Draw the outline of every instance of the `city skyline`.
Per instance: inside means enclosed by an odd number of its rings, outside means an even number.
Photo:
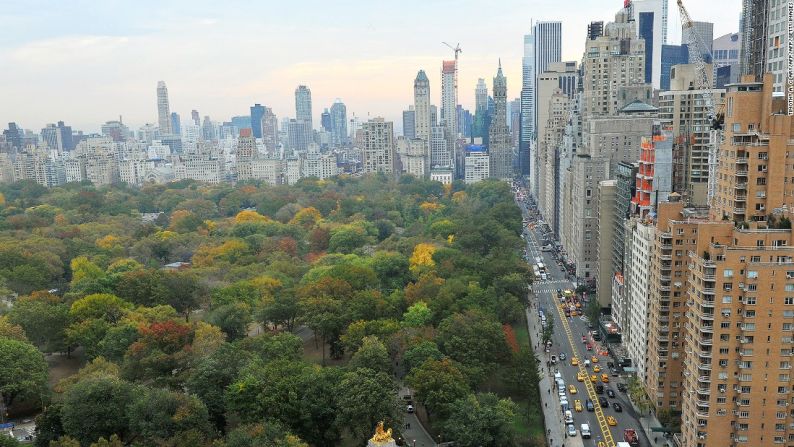
[[[315,2],[299,6],[316,12],[297,24],[298,5],[267,5],[268,14],[253,14],[259,5],[215,11],[209,2],[188,6],[186,2],[172,2],[153,11],[143,1],[131,6],[107,5],[89,0],[73,6],[35,2],[5,7],[0,20],[7,32],[0,42],[0,64],[15,68],[0,74],[7,106],[0,109],[0,122],[17,122],[25,129],[38,129],[60,120],[88,132],[98,131],[102,123],[122,116],[131,128],[158,121],[153,101],[152,89],[160,79],[169,87],[170,109],[184,118],[194,109],[219,121],[246,114],[255,102],[270,107],[279,118],[294,116],[294,89],[303,83],[312,90],[316,123],[320,112],[339,97],[362,121],[379,115],[401,127],[401,113],[412,100],[413,79],[419,69],[425,70],[431,83],[431,102],[440,107],[441,61],[453,59],[453,53],[440,42],[461,43],[459,74],[460,105],[474,111],[474,89],[478,78],[488,78],[500,56],[509,87],[507,98],[519,97],[523,35],[531,31],[532,20],[563,20],[563,60],[581,60],[587,23],[593,20],[611,20],[603,2],[584,0],[577,2],[576,16],[564,15],[552,6],[508,0],[498,3],[503,13],[492,17],[500,22],[499,33],[473,36],[464,31],[476,25],[475,2],[465,2],[450,9],[446,1],[425,5],[428,19],[416,19],[405,32],[401,18],[410,14],[410,2],[370,12],[355,1],[333,6]],[[697,20],[715,22],[714,37],[738,30],[739,4],[738,0],[719,10],[694,2],[687,7]],[[673,3],[670,8],[670,42],[680,41],[680,20]]]

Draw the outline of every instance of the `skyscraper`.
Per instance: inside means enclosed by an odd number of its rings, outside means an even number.
[[[326,131],[330,133],[332,128],[331,121],[331,116],[329,111],[326,107],[321,114],[321,128]]]
[[[479,78],[475,90],[475,114],[473,126],[473,136],[483,138],[484,143],[487,139],[487,135],[489,131],[490,120],[488,108],[488,90],[484,79]]]
[[[520,97],[521,102],[520,107],[520,128],[518,158],[519,156],[519,171],[522,176],[527,176],[531,175],[531,160],[530,147],[535,131],[534,125],[535,121],[535,58],[534,54],[535,50],[535,42],[533,34],[524,35],[524,52],[522,60],[522,87]]]
[[[158,124],[161,134],[171,134],[172,132],[170,117],[170,108],[167,88],[164,81],[159,81],[157,85],[157,95],[158,117]]]
[[[709,22],[692,22],[692,30],[699,38],[705,47],[705,51],[702,51],[702,57],[705,63],[711,63],[711,57],[713,41],[713,28],[714,24]],[[682,28],[682,41],[687,45],[687,30]],[[693,46],[695,42],[691,42],[689,50],[691,55],[694,50]]]
[[[253,138],[262,138],[262,120],[264,116],[266,107],[265,107],[258,103],[254,104],[256,105],[250,107],[251,126]]]
[[[666,44],[667,30],[667,0],[633,0],[630,5],[631,15],[636,24],[637,37],[645,39],[645,82],[653,84],[654,88],[659,89],[662,75],[661,70],[662,45]]]
[[[534,66],[534,77],[535,111],[534,113],[535,121],[533,125],[534,132],[532,137],[536,136],[538,125],[538,114],[537,109],[539,106],[537,99],[537,79],[539,75],[547,70],[550,63],[561,61],[561,22],[557,21],[540,21],[535,23],[533,28],[535,61]]]
[[[483,111],[487,110],[488,95],[488,91],[487,86],[483,78],[479,78],[475,90],[475,113],[479,113]]]
[[[429,81],[424,71],[420,70],[415,78],[414,85],[415,138],[422,139],[429,145],[431,132],[431,115],[430,94]]]
[[[172,131],[174,135],[180,135],[181,133],[181,128],[180,115],[176,112],[171,112],[170,116],[171,126]]]
[[[312,122],[312,109],[311,90],[304,85],[299,85],[295,91],[296,119],[301,120],[307,123],[309,130],[313,129]]]
[[[509,179],[513,178],[513,156],[511,140],[506,120],[506,80],[503,74],[500,61],[496,77],[493,80],[493,89],[495,108],[491,121],[489,129],[489,159],[490,173],[491,177],[501,179]]]
[[[274,152],[279,143],[278,120],[270,107],[266,107],[262,120],[262,137],[266,150],[270,152]]]
[[[671,81],[671,71],[673,66],[681,64],[689,64],[688,45],[663,45],[662,48],[660,87],[661,91],[666,91],[670,89]]]
[[[403,135],[406,139],[411,140],[415,139],[416,124],[415,123],[415,110],[413,105],[409,105],[409,109],[402,112],[403,128]]]
[[[443,61],[441,77],[442,83],[441,124],[447,129],[448,137],[454,140],[457,135],[457,105],[458,101],[457,88],[457,61]]]
[[[191,112],[191,118],[194,124],[194,125],[199,126],[201,125],[199,112],[196,110],[194,108]]]
[[[753,75],[756,79],[760,81],[762,74],[766,71],[767,53],[768,46],[767,41],[768,19],[770,12],[768,5],[769,0],[744,0],[741,18],[741,49],[740,54],[741,74],[746,74]]]
[[[336,146],[341,146],[348,143],[348,135],[346,111],[346,106],[338,97],[330,108],[332,143]]]

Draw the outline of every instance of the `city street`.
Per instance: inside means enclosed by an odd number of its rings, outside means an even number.
[[[576,438],[566,440],[566,446],[596,446],[600,440],[610,445],[623,440],[623,430],[630,427],[637,431],[642,445],[651,445],[643,432],[637,415],[632,408],[625,393],[619,392],[616,386],[623,378],[609,376],[610,382],[604,384],[604,394],[595,394],[595,386],[602,384],[599,375],[610,372],[606,364],[615,360],[596,351],[596,343],[587,335],[587,342],[593,344],[593,351],[587,351],[581,337],[589,332],[587,323],[579,317],[565,318],[555,291],[575,288],[558,265],[552,252],[541,252],[538,240],[544,240],[539,224],[533,231],[525,229],[527,245],[528,263],[536,264],[539,257],[546,266],[547,279],[532,284],[533,306],[530,310],[530,328],[534,340],[540,340],[539,332],[540,324],[538,311],[542,310],[547,318],[553,321],[554,332],[550,352],[545,354],[539,346],[541,366],[549,380],[541,383],[546,384],[553,382],[553,375],[557,370],[561,373],[566,385],[566,396],[572,408],[577,433]],[[547,406],[544,410],[553,414],[546,416],[546,420],[560,420],[561,412],[556,388],[552,385],[551,389],[541,387],[541,392],[551,396],[556,404]],[[586,399],[594,401],[594,411],[573,412],[574,402],[579,399],[584,408]],[[595,354],[603,371],[597,374],[593,372],[593,365],[586,369],[583,365],[585,359],[591,359]],[[593,438],[582,440],[579,430],[582,423],[588,423]],[[546,369],[546,363],[553,355],[558,356],[564,352],[568,358]],[[601,409],[598,403],[598,397],[607,398],[610,407]],[[586,372],[586,382],[576,381],[578,372]],[[614,417],[618,425],[608,426],[606,420],[608,416]],[[580,361],[580,366],[571,366],[571,359],[574,355]],[[614,401],[622,406],[623,412],[616,412],[612,405]],[[596,374],[599,378],[598,383],[590,383],[590,374]],[[524,217],[528,215],[526,204],[520,203]],[[608,398],[607,393],[608,388],[614,391],[616,398]],[[570,385],[574,385],[578,393],[572,394],[567,389]],[[559,431],[552,429],[552,433],[563,433],[565,428],[561,423]]]

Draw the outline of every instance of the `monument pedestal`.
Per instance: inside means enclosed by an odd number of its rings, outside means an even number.
[[[375,433],[372,438],[368,442],[367,447],[398,447],[395,441],[392,437],[392,429],[384,430],[384,424],[381,420],[377,425]]]

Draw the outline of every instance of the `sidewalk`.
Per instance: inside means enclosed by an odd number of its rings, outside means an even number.
[[[547,442],[549,447],[559,447],[564,446],[565,437],[563,433],[563,424],[559,401],[556,393],[551,393],[552,388],[551,383],[552,378],[542,359],[546,358],[543,348],[536,344],[533,348],[540,363],[541,377],[539,384],[539,389],[543,407],[545,425],[547,432]],[[526,309],[526,313],[531,343],[537,343],[540,339],[540,323],[538,319],[536,306]],[[537,303],[537,301],[530,300],[530,302]]]

